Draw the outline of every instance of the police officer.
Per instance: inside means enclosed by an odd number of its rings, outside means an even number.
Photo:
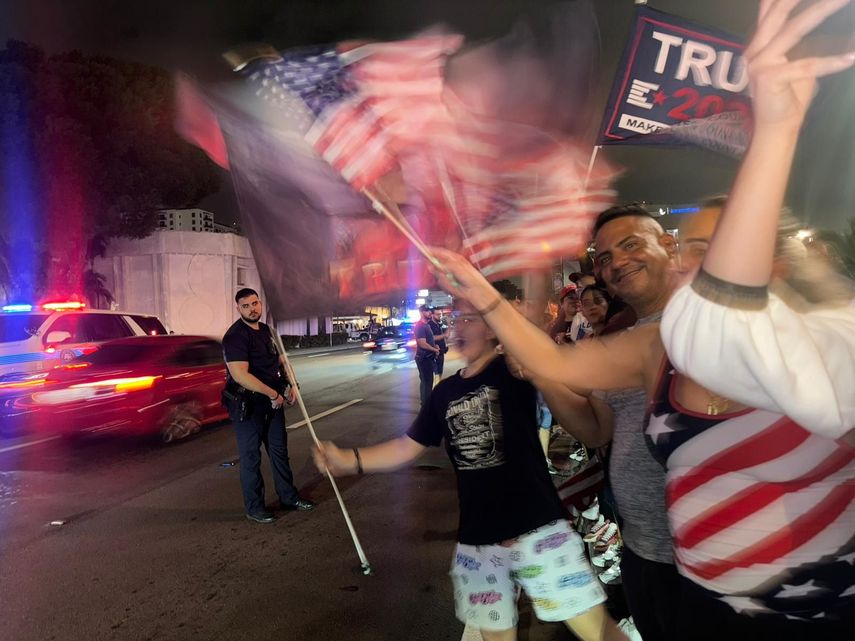
[[[260,446],[264,445],[271,463],[275,489],[284,510],[313,510],[315,503],[300,497],[293,483],[293,474],[289,463],[284,412],[284,404],[293,405],[296,399],[296,391],[285,376],[281,361],[268,326],[260,321],[263,310],[262,303],[254,290],[246,288],[237,292],[235,299],[240,317],[228,330],[223,338],[223,350],[229,374],[227,397],[233,399],[229,409],[235,428],[240,459],[240,478],[247,518],[258,523],[272,523],[276,518],[265,506],[263,481],[260,468],[261,459]]]
[[[440,350],[436,345],[434,334],[429,323],[432,319],[432,309],[425,304],[420,307],[421,320],[414,325],[414,337],[417,342],[417,350],[414,358],[419,372],[420,384],[420,405],[424,406],[433,388],[436,358],[440,354]]]
[[[443,374],[445,355],[448,351],[447,341],[449,336],[449,331],[441,323],[442,319],[441,312],[434,308],[431,312],[431,317],[428,323],[433,333],[436,347],[440,350],[435,359],[434,380],[434,386],[439,382]]]

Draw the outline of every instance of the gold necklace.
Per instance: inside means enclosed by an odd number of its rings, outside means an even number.
[[[716,416],[727,411],[731,405],[731,401],[726,398],[707,391],[708,400],[707,407],[707,415]]]

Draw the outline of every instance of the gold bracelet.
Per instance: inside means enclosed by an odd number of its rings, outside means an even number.
[[[498,306],[502,303],[504,299],[502,296],[498,296],[496,300],[483,310],[476,310],[481,316],[485,316],[493,311],[498,308]]]

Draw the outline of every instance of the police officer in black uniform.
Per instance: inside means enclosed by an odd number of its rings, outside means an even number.
[[[238,291],[235,297],[240,318],[227,330],[222,342],[229,377],[223,397],[235,427],[240,459],[240,480],[248,519],[260,523],[272,523],[275,519],[273,514],[267,510],[264,500],[264,485],[260,468],[261,459],[260,446],[264,445],[271,463],[275,488],[283,510],[312,510],[316,504],[299,496],[293,484],[293,474],[289,463],[284,412],[284,404],[293,405],[296,399],[296,392],[287,379],[269,327],[260,321],[263,312],[262,303],[254,290],[246,288]]]

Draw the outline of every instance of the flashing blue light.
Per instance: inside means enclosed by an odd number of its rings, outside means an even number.
[[[673,208],[668,211],[672,214],[679,214],[692,213],[696,213],[700,211],[700,207],[695,206],[693,207]]]
[[[4,305],[2,308],[2,312],[30,312],[33,310],[33,306],[29,304],[12,304],[8,305]]]
[[[9,270],[12,275],[12,287],[10,292],[12,300],[32,300],[37,289],[39,244],[40,238],[37,222],[40,218],[39,212],[46,208],[47,203],[42,201],[39,169],[39,160],[34,147],[35,136],[27,115],[35,111],[30,97],[31,92],[23,75],[11,74],[10,94],[18,101],[18,108],[12,110],[13,117],[7,117],[8,110],[4,111],[4,117],[0,123],[0,175],[6,187],[1,196],[0,205],[8,214],[8,219],[15,223],[4,230],[4,239],[9,247]]]

